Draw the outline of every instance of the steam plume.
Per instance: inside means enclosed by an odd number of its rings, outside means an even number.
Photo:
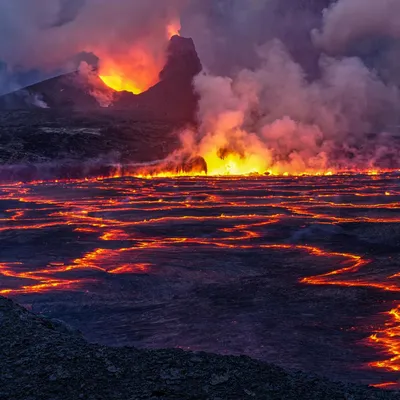
[[[323,28],[319,31],[314,31],[315,42],[324,49],[332,53],[342,53],[347,51],[349,47],[356,42],[366,38],[371,40],[372,39],[387,37],[400,39],[400,3],[396,0],[382,0],[378,1],[370,0],[339,0],[324,11],[323,18]]]
[[[66,24],[75,20],[85,3],[85,0],[60,0],[60,10],[56,20],[50,27],[60,27]]]
[[[393,159],[389,156],[399,154],[399,147],[387,146],[388,135],[383,133],[386,125],[397,121],[397,106],[400,102],[397,87],[385,84],[357,58],[332,59],[325,56],[320,60],[321,76],[318,80],[309,82],[299,64],[294,62],[281,42],[275,40],[258,50],[260,66],[254,70],[243,69],[233,78],[203,75],[196,78],[195,86],[200,96],[199,119],[200,123],[199,136],[188,139],[186,134],[184,141],[186,149],[191,146],[191,151],[205,157],[210,173],[245,173],[270,171],[276,173],[299,173],[353,167],[366,168],[378,163],[388,168]],[[373,140],[367,140],[366,133],[374,133]]]

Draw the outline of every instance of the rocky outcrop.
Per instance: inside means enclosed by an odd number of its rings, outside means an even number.
[[[201,353],[192,353],[174,349],[149,351],[132,348],[112,348],[88,343],[79,333],[61,323],[33,314],[9,300],[0,297],[0,399],[27,400],[57,400],[94,399],[98,400],[151,399],[212,399],[315,400],[339,400],[399,399],[399,393],[382,391],[365,387],[335,383],[300,373],[289,373],[278,367],[253,360],[247,357],[232,357]]]

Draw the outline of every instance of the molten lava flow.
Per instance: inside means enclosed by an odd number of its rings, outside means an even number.
[[[117,177],[128,176],[148,179],[155,178],[194,177],[200,177],[206,175],[212,177],[238,177],[259,176],[304,177],[308,176],[313,177],[325,176],[327,177],[336,175],[339,176],[356,174],[377,176],[386,173],[395,173],[400,171],[396,169],[382,169],[371,174],[370,170],[354,169],[355,170],[347,169],[336,170],[331,168],[327,169],[305,169],[295,169],[286,171],[278,167],[269,167],[266,169],[265,163],[262,157],[254,155],[247,158],[244,158],[236,154],[231,154],[222,159],[216,154],[212,153],[208,153],[203,156],[196,156],[196,159],[204,159],[205,169],[192,168],[194,169],[181,169],[178,162],[174,168],[166,167],[167,163],[156,168],[152,166],[148,167],[137,166],[120,174],[110,177]],[[384,194],[389,197],[390,193],[387,192]]]
[[[229,175],[234,176],[256,174],[263,174],[267,172],[265,162],[263,158],[255,154],[249,155],[248,157],[242,156],[236,153],[229,153],[225,154],[221,151],[215,152],[211,151],[204,154],[203,156],[207,164],[209,176],[218,176]]]
[[[321,167],[316,166],[312,168],[299,161],[292,160],[290,164],[275,160],[269,151],[261,146],[256,148],[234,148],[226,147],[226,143],[214,135],[209,140],[203,139],[199,145],[194,144],[194,139],[191,132],[186,135],[182,135],[182,148],[163,160],[142,165],[138,164],[122,168],[119,176],[134,176],[142,178],[150,178],[154,177],[163,178],[181,176],[239,176],[265,175],[270,176],[328,176],[348,174],[359,174],[379,177],[380,174],[397,172],[397,169],[369,169]],[[385,191],[386,196],[390,196],[391,192]]]

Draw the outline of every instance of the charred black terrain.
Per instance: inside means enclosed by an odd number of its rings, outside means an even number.
[[[275,366],[255,361],[247,357],[227,357],[203,353],[191,353],[180,350],[163,350],[149,351],[130,348],[113,348],[87,343],[80,334],[61,322],[32,314],[0,296],[0,328],[2,335],[0,346],[0,398],[17,400],[36,399],[68,400],[73,399],[119,400],[138,399],[174,399],[179,400],[238,399],[289,400],[307,399],[314,400],[387,400],[399,398],[397,393],[386,393],[360,386],[333,383],[327,380],[299,373],[289,373]]]

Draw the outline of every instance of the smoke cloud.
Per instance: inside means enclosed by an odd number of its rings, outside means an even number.
[[[400,145],[398,135],[400,98],[398,89],[399,75],[396,67],[400,48],[398,41],[399,3],[395,1],[367,2],[360,0],[341,0],[337,2],[308,2],[308,8],[303,8],[304,2],[257,1],[245,3],[232,0],[217,4],[211,19],[200,12],[193,17],[197,24],[191,25],[199,32],[205,32],[208,42],[213,37],[217,40],[199,49],[204,52],[203,62],[208,59],[208,72],[195,79],[195,87],[200,96],[199,115],[199,133],[185,132],[182,140],[185,153],[191,152],[206,158],[210,173],[245,173],[269,171],[275,173],[325,172],[350,168],[354,169],[393,168],[399,166]],[[244,31],[243,38],[237,37]]]
[[[55,22],[50,27],[60,27],[71,22],[75,20],[79,14],[85,3],[85,0],[60,0],[60,10],[57,18]]]
[[[319,31],[314,31],[314,38],[317,45],[332,53],[338,54],[345,52],[358,41],[366,39],[373,40],[385,37],[400,39],[400,2],[396,0],[382,0],[378,1],[370,0],[340,0],[324,10],[323,17],[323,28]]]
[[[186,132],[183,139],[184,151],[203,156],[207,162],[211,174],[266,172],[277,173],[293,173],[338,170],[350,167],[371,168],[376,165],[389,168],[395,156],[399,154],[400,146],[389,145],[388,133],[383,133],[388,124],[397,124],[397,111],[400,98],[396,86],[385,84],[357,58],[347,58],[337,59],[322,57],[320,61],[321,77],[309,83],[302,67],[294,61],[282,43],[276,39],[258,50],[259,68],[242,70],[233,78],[202,74],[195,79],[195,86],[200,96],[199,113],[200,127],[196,134]],[[373,137],[370,141],[367,137],[368,133]]]

